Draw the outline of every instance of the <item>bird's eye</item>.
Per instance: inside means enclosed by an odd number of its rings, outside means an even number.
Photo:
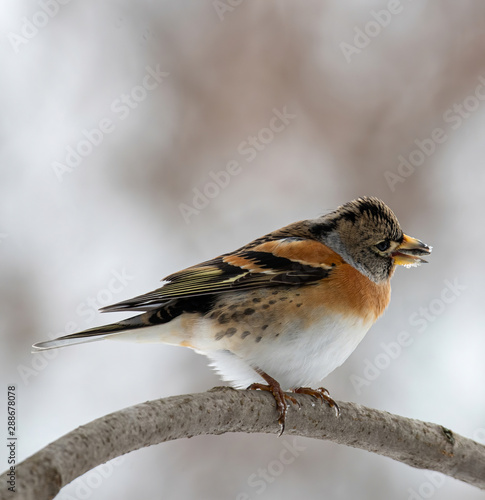
[[[389,249],[390,245],[390,241],[387,239],[386,239],[375,245],[377,249],[381,252],[383,252]]]

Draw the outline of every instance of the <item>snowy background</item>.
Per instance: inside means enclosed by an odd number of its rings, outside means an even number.
[[[324,381],[334,397],[443,425],[485,443],[483,270],[485,158],[485,3],[475,2],[348,1],[138,1],[20,0],[0,4],[2,78],[0,82],[0,204],[0,377],[3,388],[14,382],[18,387],[20,454],[22,460],[70,430],[107,413],[151,399],[206,390],[221,383],[202,357],[185,348],[100,342],[32,356],[30,346],[34,342],[122,318],[121,314],[100,315],[96,308],[155,289],[167,274],[236,248],[254,238],[296,220],[315,217],[359,195],[377,195],[392,207],[406,232],[435,247],[429,264],[418,269],[399,269],[394,277],[392,304],[348,361]],[[475,500],[484,497],[477,489],[439,474],[414,469],[382,457],[322,441],[297,439],[298,456],[282,469],[278,456],[294,439],[269,435],[222,435],[177,441],[138,451],[92,471],[62,490],[59,499],[183,499],[330,498]],[[291,117],[283,127],[273,119],[275,111]],[[272,480],[254,482],[262,469]],[[6,397],[1,397],[0,414],[5,414]],[[7,469],[2,451],[0,470]],[[408,340],[396,350],[396,341]]]

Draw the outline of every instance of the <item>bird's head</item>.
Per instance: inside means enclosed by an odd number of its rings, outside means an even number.
[[[389,207],[379,199],[372,197],[363,197],[347,203],[330,213],[312,221],[310,228],[315,237],[340,255],[345,261],[374,282],[379,283],[386,281],[392,276],[396,265],[416,266],[426,261],[419,256],[431,254],[431,247],[414,238],[408,236],[404,234],[396,217]]]

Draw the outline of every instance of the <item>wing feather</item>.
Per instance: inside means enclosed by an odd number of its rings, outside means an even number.
[[[253,246],[249,245],[231,254],[225,254],[217,258],[164,277],[165,284],[152,292],[100,309],[105,312],[136,310],[146,311],[166,305],[171,301],[191,297],[277,286],[300,286],[312,284],[322,279],[327,278],[332,269],[331,263],[327,262],[329,257],[328,248],[317,242],[300,238],[285,238]],[[304,259],[299,259],[296,255],[303,255]]]

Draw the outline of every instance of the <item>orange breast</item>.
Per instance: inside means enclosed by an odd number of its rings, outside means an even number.
[[[315,307],[324,306],[327,310],[344,315],[357,315],[365,321],[375,322],[384,311],[390,300],[390,281],[380,285],[375,284],[348,264],[344,263],[335,267],[334,271],[317,285],[304,287],[301,291],[306,304]]]
[[[278,241],[266,242],[253,250],[270,251],[279,257],[284,257],[314,266],[327,266],[333,268],[328,278],[323,279],[316,285],[309,285],[299,290],[306,305],[318,307],[323,305],[336,313],[357,315],[368,321],[375,321],[384,311],[390,300],[390,281],[377,285],[344,261],[342,257],[325,245],[316,241],[304,240],[300,241]]]

